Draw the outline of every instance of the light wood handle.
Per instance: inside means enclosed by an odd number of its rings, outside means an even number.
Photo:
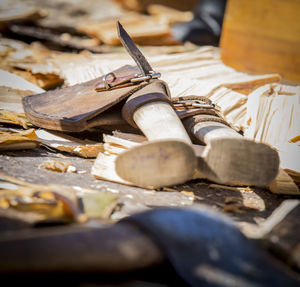
[[[133,118],[136,124],[139,128],[145,135],[149,141],[157,140],[170,139],[177,139],[185,142],[191,145],[191,141],[182,123],[174,110],[170,104],[166,102],[160,101],[148,103],[138,108],[134,113]]]
[[[202,143],[207,144],[202,158],[198,159],[198,170],[210,180],[225,184],[244,185],[266,186],[272,182],[277,176],[279,168],[279,157],[277,151],[266,144],[256,142],[253,140],[245,138],[233,129],[221,122],[206,121],[204,122],[199,122],[192,126],[189,126],[191,133]]]
[[[157,188],[165,186],[180,184],[192,179],[197,166],[197,158],[192,146],[190,138],[183,125],[170,103],[164,101],[158,100],[143,104],[135,109],[132,116],[134,122],[147,138],[149,142],[140,145],[132,148],[124,152],[117,157],[115,161],[116,172],[122,178],[138,186],[149,188]]]
[[[243,136],[241,135],[233,129],[226,125],[222,123],[216,122],[199,122],[192,127],[192,134],[200,141],[208,145],[211,141],[217,139],[222,138],[222,139],[226,138],[243,139]]]

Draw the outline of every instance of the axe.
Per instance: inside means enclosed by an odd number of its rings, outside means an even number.
[[[121,123],[123,118],[132,126],[141,130],[146,136],[150,143],[144,145],[134,152],[133,162],[125,160],[118,164],[122,177],[133,176],[133,183],[138,179],[141,186],[166,185],[172,185],[182,183],[192,178],[197,164],[197,158],[191,144],[190,138],[172,105],[167,84],[158,79],[161,74],[155,72],[119,22],[117,22],[118,31],[121,42],[135,61],[139,69],[137,74],[135,68],[128,66],[123,67],[104,76],[78,85],[23,98],[22,102],[27,118],[35,125],[50,129],[75,132],[83,131],[91,127],[107,124],[112,117]]]

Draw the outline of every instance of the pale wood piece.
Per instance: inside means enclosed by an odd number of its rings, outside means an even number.
[[[141,145],[131,149],[119,155],[116,159],[116,170],[118,175],[127,181],[131,182],[139,186],[149,188],[158,188],[164,186],[179,184],[192,179],[196,166],[196,156],[191,145],[191,141],[182,123],[174,110],[170,104],[162,101],[147,103],[138,108],[133,115],[133,120],[150,142]]]
[[[148,188],[156,188],[184,183],[192,178],[196,169],[197,159],[193,150],[192,146],[178,140],[167,139],[167,140],[156,141],[145,143],[121,153],[115,160],[117,174],[124,179],[141,187]]]
[[[282,169],[280,169],[278,174],[274,181],[268,186],[268,188],[272,193],[279,194],[299,195],[300,195],[300,192],[298,187],[293,180],[289,175],[289,174]]]
[[[97,178],[128,185],[136,185],[138,184],[127,181],[118,175],[116,171],[116,166],[115,161],[118,156],[123,153],[127,150],[131,150],[131,155],[135,153],[134,148],[142,144],[146,144],[146,139],[144,136],[127,133],[122,133],[114,131],[114,136],[108,135],[103,135],[104,147],[104,151],[100,152],[97,157],[92,168],[92,175]],[[203,147],[197,145],[193,145],[193,149],[197,156],[203,154]],[[155,144],[157,149],[158,149],[164,144],[160,143],[161,144]],[[143,148],[147,153],[147,145]],[[199,178],[199,173],[198,175],[194,178]],[[187,148],[184,146],[184,150]],[[151,188],[147,186],[146,188]],[[186,169],[186,167],[183,168]],[[205,178],[205,176],[202,177]]]
[[[154,102],[148,103],[138,108],[135,112],[133,116],[134,121],[140,129],[145,135],[149,141],[167,139],[176,139],[181,140],[191,145],[191,141],[182,123],[179,118],[170,104],[160,101]]]
[[[104,151],[103,144],[94,141],[86,140],[82,140],[60,132],[48,131],[43,129],[39,129],[35,131],[37,136],[38,136],[38,140],[42,145],[51,150],[55,149],[55,150],[67,153],[85,158],[96,158],[99,152]]]
[[[94,163],[92,168],[91,173],[95,178],[106,180],[123,184],[132,186],[134,184],[130,182],[126,181],[117,174],[115,166],[115,160],[119,154],[135,146],[140,144],[134,140],[125,139],[125,133],[123,137],[115,136],[104,134],[103,136],[104,146],[103,144],[104,149],[102,152],[100,151]]]
[[[19,90],[31,91],[34,93],[42,93],[45,91],[44,90],[35,85],[20,77],[12,73],[0,69],[0,86],[8,87],[11,88]]]
[[[106,151],[107,152],[99,152],[99,153],[96,159],[92,168],[91,173],[95,178],[123,184],[131,186],[135,184],[129,183],[131,182],[126,181],[117,174],[115,167],[115,160],[118,156],[114,154],[110,154],[110,153]]]
[[[147,141],[147,140],[145,136],[131,133],[126,133],[118,131],[113,131],[113,136],[117,137],[118,138],[124,139],[128,141],[132,141],[134,142],[141,143]]]
[[[39,143],[35,142],[31,141],[33,142],[22,142],[10,144],[4,145],[0,145],[0,151],[13,150],[18,150],[33,149],[39,146]]]
[[[159,19],[163,22],[167,22],[170,25],[180,22],[187,22],[192,20],[193,19],[193,15],[192,11],[180,11],[176,9],[166,6],[159,4],[150,4],[147,10],[150,15],[154,16]]]
[[[211,180],[219,183],[235,185],[246,185],[265,186],[271,183],[277,175],[279,166],[279,160],[277,152],[269,146],[265,144],[256,142],[245,138],[233,129],[222,123],[216,122],[207,122],[196,123],[192,128],[192,132],[198,140],[205,143],[207,147],[203,155],[205,161],[199,161],[198,168],[203,173]]]
[[[299,48],[300,42],[299,32],[300,26],[299,17],[300,1],[288,0],[284,1],[278,0],[259,0],[247,1],[231,0],[227,2],[226,11],[223,24],[221,40],[220,42],[222,59],[225,64],[244,72],[257,73],[265,73],[276,72],[281,74],[285,79],[293,81],[300,81],[300,69],[299,64],[300,52]]]
[[[11,111],[18,113],[24,113],[23,107],[22,104],[22,97],[27,96],[32,94],[32,92],[30,91],[14,89],[9,87],[1,86],[0,87],[0,109]]]
[[[247,109],[247,121],[249,125],[244,134],[246,137],[270,144],[277,149],[280,157],[280,166],[293,178],[295,182],[300,182],[300,149],[296,139],[300,134],[300,111],[300,86],[290,86],[279,84],[270,84],[259,88],[254,91],[248,96]]]
[[[261,222],[258,226],[253,224],[240,225],[241,231],[248,237],[257,239],[261,239],[267,236],[280,222],[284,220],[287,215],[295,209],[298,208],[300,201],[298,200],[292,199],[288,199],[290,200],[285,200],[281,203],[279,207],[277,207],[267,219],[268,220]]]

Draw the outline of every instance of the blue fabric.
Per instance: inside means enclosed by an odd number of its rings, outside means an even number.
[[[172,265],[179,276],[190,286],[285,286],[299,286],[299,282],[288,274],[284,266],[278,266],[279,263],[254,242],[248,239],[234,226],[230,220],[224,219],[225,215],[220,214],[204,210],[200,211],[177,208],[162,208],[149,211],[129,217],[124,221],[130,221],[135,223],[153,238]]]

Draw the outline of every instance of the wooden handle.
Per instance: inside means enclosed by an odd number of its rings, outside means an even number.
[[[185,142],[191,145],[191,141],[182,123],[174,110],[170,104],[162,101],[148,103],[140,107],[134,112],[133,117],[136,124],[145,135],[149,141],[167,139],[177,139]]]
[[[148,103],[136,109],[133,115],[133,119],[136,124],[145,135],[149,142],[130,149],[118,156],[115,162],[116,171],[119,176],[127,181],[144,188],[159,188],[165,186],[180,184],[192,179],[197,166],[197,158],[191,144],[191,141],[182,123],[169,103],[160,101]]]
[[[198,161],[198,169],[209,179],[224,184],[245,185],[267,186],[276,178],[279,168],[279,160],[278,153],[268,145],[263,143],[259,143],[249,139],[247,139],[225,124],[220,122],[206,121],[204,122],[199,122],[190,127],[190,131],[201,143],[205,143],[207,146],[203,154],[203,159]]]
[[[197,158],[191,144],[191,140],[178,116],[170,103],[165,86],[161,82],[157,81],[150,84],[130,97],[126,102],[122,110],[122,115],[131,125],[136,126],[142,131],[147,138],[149,142],[130,149],[119,155],[115,161],[116,172],[122,178],[138,186],[149,188],[156,188],[183,183],[189,180],[193,177],[197,164]]]
[[[198,140],[207,145],[211,143],[214,140],[218,139],[231,138],[229,139],[244,140],[243,136],[230,127],[223,123],[217,122],[202,122],[195,124],[192,128],[192,133]]]
[[[167,84],[159,80],[154,80],[131,95],[126,101],[122,109],[122,116],[128,123],[134,127],[138,127],[145,135],[149,141],[169,139],[177,139],[185,142],[191,145],[191,141],[181,121],[173,108],[171,103]]]
[[[139,128],[147,138],[149,142],[130,149],[118,156],[115,162],[116,170],[117,174],[122,178],[138,186],[150,188],[156,188],[183,183],[192,178],[196,169],[197,164],[197,160],[190,138],[177,114],[171,105],[167,86],[163,81],[155,80],[145,87],[136,92],[128,98],[122,109],[122,116],[130,124]]]

